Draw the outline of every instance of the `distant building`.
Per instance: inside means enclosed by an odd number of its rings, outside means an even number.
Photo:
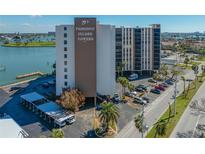
[[[62,93],[62,88],[77,88],[83,92],[86,97],[96,97],[97,93],[104,95],[113,95],[115,92],[115,27],[111,25],[104,25],[97,23],[95,18],[75,18],[75,25],[62,25],[56,26],[56,84],[56,94],[59,95]]]
[[[135,72],[136,73],[144,74],[151,73],[156,70],[160,69],[160,56],[161,42],[160,33],[161,35],[160,29],[160,25],[158,24],[154,24],[149,27],[135,28],[126,28],[124,27],[116,28],[116,66],[117,68],[120,63],[124,63],[124,66],[123,71],[126,73],[130,74]]]

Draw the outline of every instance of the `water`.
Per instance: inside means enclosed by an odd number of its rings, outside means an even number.
[[[4,47],[0,46],[0,66],[5,64],[6,68],[6,71],[0,71],[0,85],[4,85],[15,82],[19,81],[21,81],[16,79],[17,74],[18,75],[40,71],[46,73],[51,73],[52,71],[52,66],[54,62],[55,64],[55,48],[53,47],[36,47],[24,48],[8,47]]]

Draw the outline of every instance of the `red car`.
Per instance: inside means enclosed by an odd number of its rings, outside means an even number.
[[[155,86],[156,89],[163,91],[165,91],[165,88],[161,86],[157,85],[159,86]]]

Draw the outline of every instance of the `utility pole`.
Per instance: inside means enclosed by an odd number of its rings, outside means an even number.
[[[174,117],[176,114],[176,104],[177,90],[177,81],[178,77],[177,79],[177,73],[176,75],[174,87]],[[176,63],[178,63],[177,58],[177,53],[176,56]]]
[[[142,133],[142,139],[144,136],[144,128],[145,130],[144,123],[144,105],[143,103],[141,118],[142,116],[142,131],[141,135]]]

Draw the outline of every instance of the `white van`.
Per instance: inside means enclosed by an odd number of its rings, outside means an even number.
[[[129,81],[133,81],[138,79],[138,74],[131,74],[128,78]]]

